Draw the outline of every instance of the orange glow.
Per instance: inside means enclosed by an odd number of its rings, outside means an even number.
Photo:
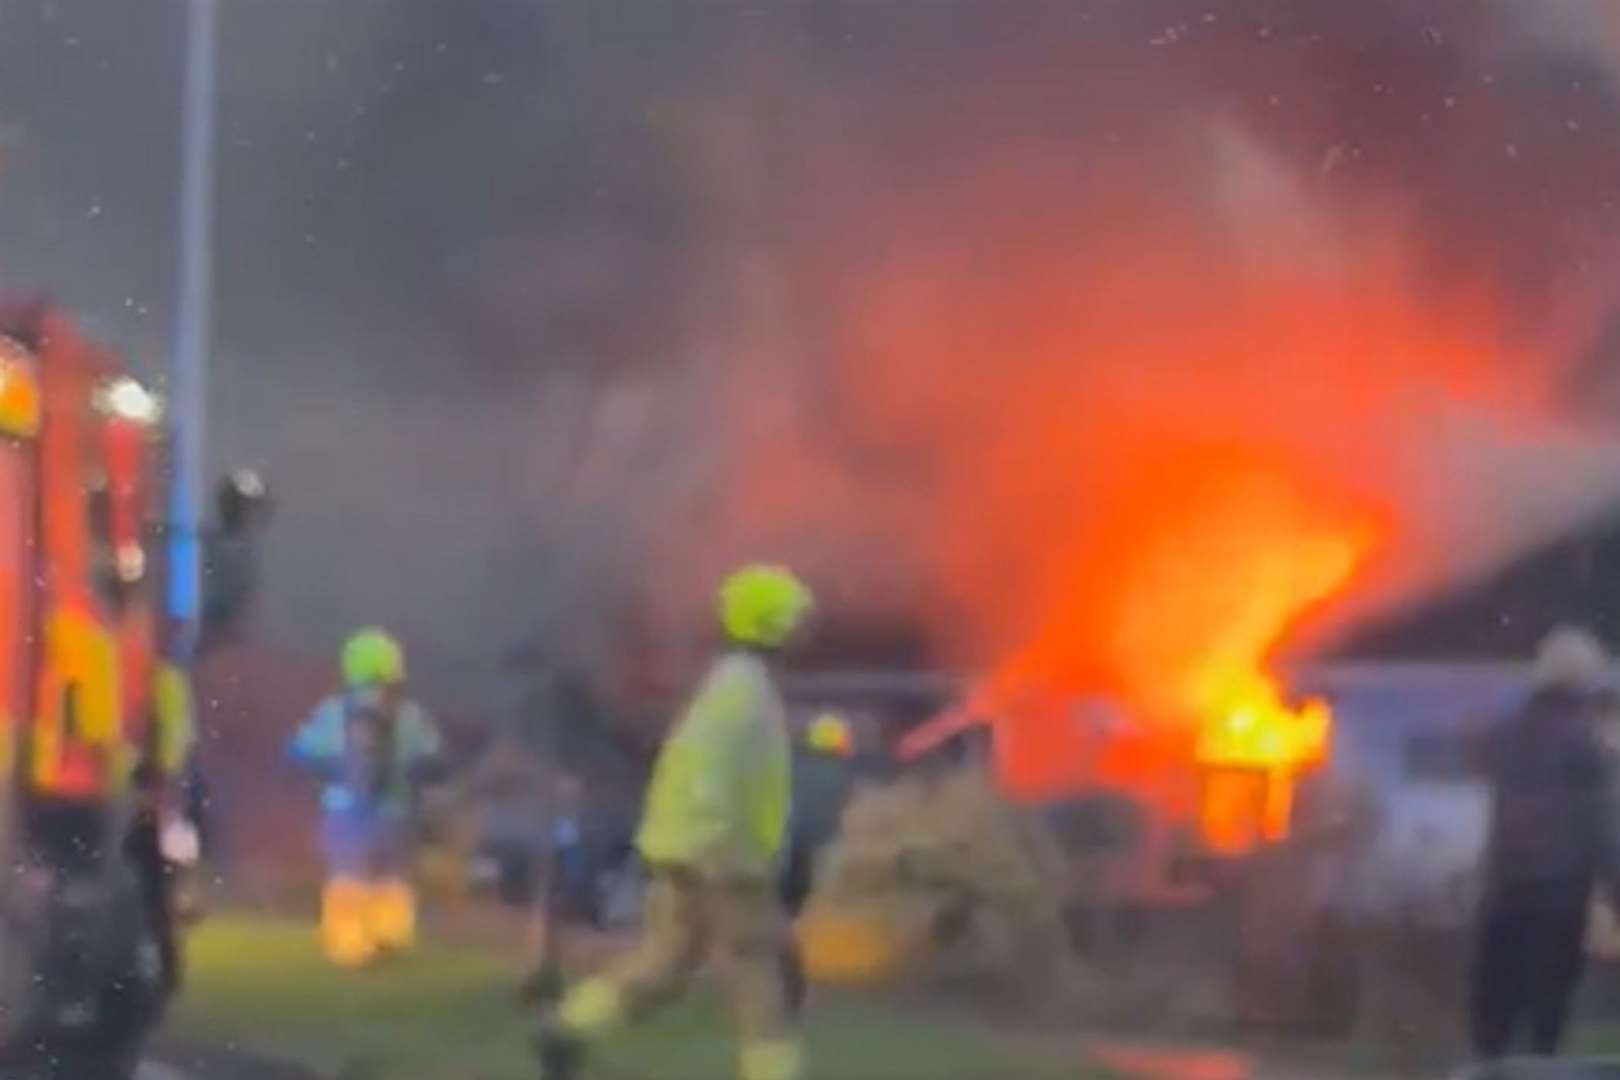
[[[1325,704],[1294,700],[1287,672],[1356,618],[1495,564],[1552,532],[1549,518],[1505,509],[1535,504],[1540,469],[1510,486],[1479,449],[1535,450],[1559,419],[1555,395],[1569,355],[1504,329],[1495,278],[1415,250],[1400,204],[1356,201],[1332,185],[1292,173],[1239,131],[1202,130],[1138,153],[1070,156],[1015,142],[993,155],[968,142],[938,171],[885,195],[863,175],[819,186],[830,213],[805,220],[862,223],[860,242],[841,249],[836,227],[805,236],[816,300],[830,312],[813,347],[747,354],[727,372],[728,416],[740,416],[723,495],[702,519],[717,567],[755,550],[780,551],[815,580],[836,582],[839,610],[897,611],[928,629],[938,666],[985,673],[965,712],[994,723],[995,766],[1003,789],[1020,800],[1050,799],[1101,785],[1124,789],[1200,831],[1216,850],[1238,850],[1287,831],[1295,780],[1330,753],[1333,720]]]
[[[1010,652],[991,677],[989,715],[1014,718],[997,732],[998,765],[1003,782],[1013,793],[1038,799],[1100,781],[1140,788],[1150,778],[1166,784],[1178,760],[1204,774],[1180,779],[1202,789],[1195,812],[1204,840],[1214,850],[1234,853],[1287,834],[1297,776],[1326,757],[1332,716],[1324,702],[1289,703],[1271,669],[1275,651],[1315,610],[1347,589],[1384,532],[1379,513],[1301,481],[1290,481],[1284,464],[1249,451],[1190,448],[1168,455],[1144,472],[1141,486],[1101,523],[1096,549],[1083,547],[1063,586],[1050,591],[1034,634]],[[1101,692],[1159,732],[1158,740],[1132,739],[1105,758],[1080,746],[1088,733],[1071,724],[1073,745],[1063,746],[1062,724],[1034,722],[1044,734],[1031,740],[1030,709],[1008,706],[1033,695],[1079,691]]]
[[[1285,708],[1271,679],[1255,674],[1254,698],[1225,712],[1205,715],[1194,757],[1206,769],[1199,809],[1199,830],[1206,847],[1222,854],[1242,854],[1259,842],[1281,840],[1288,835],[1292,822],[1293,792],[1301,774],[1324,759],[1329,749],[1332,719],[1330,707],[1320,700],[1308,701],[1296,709]]]
[[[1003,785],[1013,793],[1038,800],[1097,783],[1131,788],[1177,816],[1195,818],[1208,849],[1233,855],[1287,835],[1298,777],[1324,760],[1331,746],[1332,710],[1319,699],[1290,704],[1271,666],[1273,651],[1309,614],[1347,589],[1383,533],[1376,514],[1329,509],[1329,501],[1287,485],[1241,455],[1195,454],[1175,484],[1163,476],[1143,490],[1154,493],[1117,525],[1130,542],[1117,550],[1105,576],[1078,565],[1074,573],[1094,590],[1106,578],[1113,591],[1070,606],[1067,592],[1056,591],[1038,632],[1006,657],[980,691],[961,707],[916,730],[900,747],[901,756],[915,756],[977,720],[996,722],[996,762]],[[1119,708],[1072,698],[1073,693],[1103,691]]]
[[[40,395],[38,382],[34,372],[34,362],[27,350],[10,338],[0,335],[0,432],[18,439],[32,438],[38,433],[40,416]]]
[[[904,466],[905,487],[864,500],[829,483],[789,486],[826,518],[848,506],[871,536],[892,537],[930,587],[927,615],[948,662],[986,672],[975,710],[995,722],[995,764],[1003,789],[1023,801],[1055,798],[1101,784],[1133,792],[1179,820],[1198,824],[1209,847],[1236,851],[1287,832],[1295,781],[1330,752],[1332,718],[1326,705],[1291,700],[1285,668],[1338,626],[1346,607],[1446,570],[1437,536],[1444,419],[1451,409],[1488,416],[1504,430],[1519,430],[1538,410],[1540,372],[1503,352],[1489,283],[1463,282],[1440,293],[1415,276],[1397,231],[1371,217],[1248,218],[1231,229],[1198,196],[1170,206],[1134,190],[1110,189],[1066,221],[1060,210],[1041,220],[1039,234],[1007,219],[953,248],[927,227],[890,246],[895,262],[865,271],[852,297],[839,422],[859,433],[867,457]],[[787,475],[815,477],[784,443],[752,458],[746,509],[758,509],[757,491]],[[996,173],[973,173],[962,182],[977,206],[1013,206]],[[1076,702],[1111,702],[1125,731],[1106,735]],[[979,273],[985,249],[996,252],[994,278]],[[915,205],[892,211],[904,222],[920,212]],[[932,221],[962,221],[945,206]]]

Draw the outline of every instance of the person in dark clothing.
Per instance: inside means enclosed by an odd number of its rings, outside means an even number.
[[[1583,966],[1588,906],[1595,885],[1612,885],[1614,843],[1610,807],[1610,764],[1598,727],[1612,703],[1608,658],[1596,640],[1581,630],[1559,629],[1544,641],[1537,660],[1535,686],[1527,701],[1485,736],[1482,756],[1492,800],[1476,961],[1471,990],[1471,1036],[1475,1052],[1484,1060],[1506,1055],[1526,1022],[1532,1052],[1547,1055],[1557,1053]]]
[[[785,910],[796,921],[813,891],[815,861],[821,850],[838,834],[843,812],[853,786],[854,736],[845,718],[829,712],[816,718],[806,729],[800,746],[795,748],[793,763],[793,803],[789,824],[787,849],[781,873],[780,889]],[[808,992],[802,958],[791,936],[782,957],[789,1004],[796,1011],[801,1009]]]
[[[156,950],[160,982],[166,999],[179,989],[183,970],[181,962],[175,898],[176,867],[163,849],[163,782],[160,772],[151,764],[143,764],[134,771],[133,784],[136,797],[133,815],[124,842],[124,854],[134,871],[142,906],[142,920],[148,938]]]
[[[557,778],[551,817],[547,832],[547,887],[551,893],[549,904],[554,913],[591,926],[600,925],[600,907],[597,891],[596,872],[587,842],[583,784],[576,776],[565,774]]]

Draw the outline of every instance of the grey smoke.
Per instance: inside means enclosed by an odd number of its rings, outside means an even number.
[[[752,548],[836,555],[834,594],[860,595],[905,571],[865,559],[883,540],[830,533],[814,517],[764,522],[714,516],[731,456],[749,448],[720,414],[735,371],[762,372],[790,402],[784,427],[819,461],[815,491],[849,504],[865,498],[864,469],[927,470],[840,439],[837,412],[818,399],[817,365],[839,342],[836,307],[823,285],[884,223],[807,215],[830,163],[860,170],[898,198],[942,169],[992,160],[1003,135],[1037,136],[1062,160],[1145,152],[1194,113],[1232,117],[1292,174],[1368,194],[1393,193],[1408,207],[1438,276],[1459,259],[1498,266],[1513,290],[1515,333],[1590,355],[1590,380],[1608,387],[1608,355],[1594,352],[1609,321],[1620,147],[1603,2],[1517,5],[1296,2],[991,3],[603,4],[588,0],[225,0],[215,405],[216,462],[261,465],[281,493],[259,633],[274,642],[322,652],[356,621],[385,621],[403,629],[434,692],[494,711],[508,707],[521,683],[499,659],[522,645],[586,666],[613,655],[624,611],[650,605],[682,629],[715,568]],[[157,371],[168,341],[181,5],[176,1],[0,0],[0,283],[53,289],[96,331]]]

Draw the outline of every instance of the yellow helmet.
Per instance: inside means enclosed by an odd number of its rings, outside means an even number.
[[[341,665],[344,682],[351,689],[369,686],[397,684],[405,680],[405,663],[403,649],[395,638],[380,628],[369,627],[354,632],[344,644],[341,656]]]
[[[841,715],[831,712],[824,712],[817,716],[806,729],[804,741],[808,748],[817,752],[839,757],[851,757],[854,752],[854,738],[849,724]]]
[[[735,571],[722,584],[719,595],[719,613],[722,625],[732,639],[744,644],[768,647],[780,646],[787,639],[813,607],[813,598],[808,588],[787,568],[755,563]]]

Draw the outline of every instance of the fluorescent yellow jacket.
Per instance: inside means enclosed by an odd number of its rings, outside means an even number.
[[[168,661],[158,663],[154,679],[152,753],[154,763],[164,776],[171,779],[180,777],[185,771],[188,760],[196,744],[196,728],[194,702],[190,681],[183,669]]]
[[[685,865],[716,876],[769,876],[781,850],[791,794],[791,753],[784,706],[763,659],[744,651],[726,654],[714,664],[670,733],[659,755],[647,793],[637,845],[648,862]]]

